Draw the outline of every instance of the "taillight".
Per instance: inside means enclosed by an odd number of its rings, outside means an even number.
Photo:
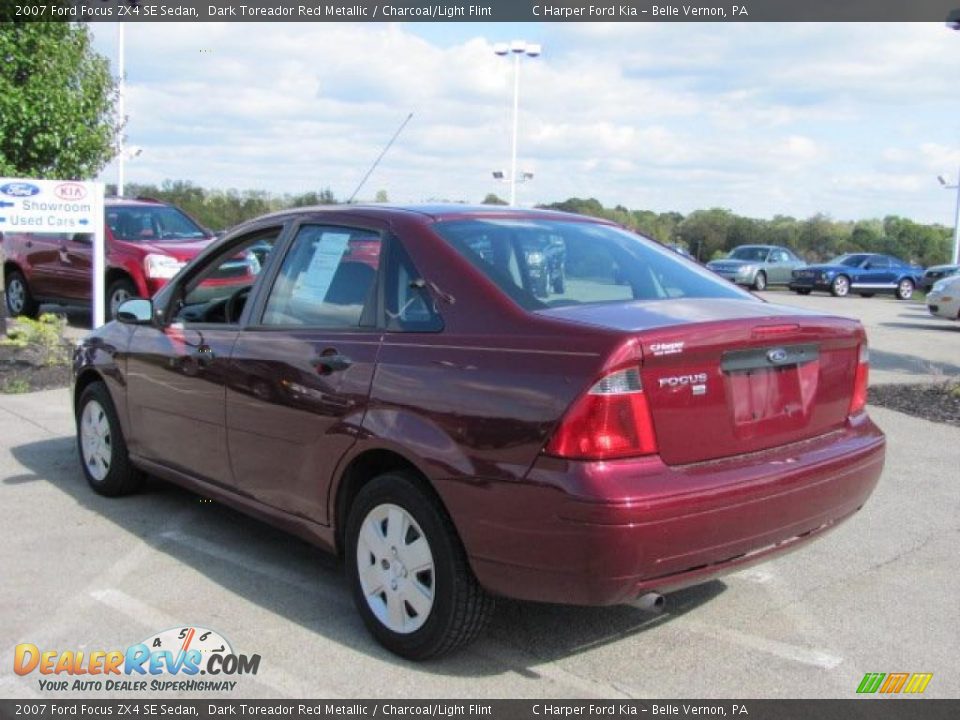
[[[653,454],[657,449],[650,411],[641,383],[639,368],[633,367],[610,373],[595,383],[588,392],[578,398],[564,416],[545,449],[548,454],[571,459],[599,460]]]
[[[850,403],[849,412],[850,416],[863,410],[867,403],[869,366],[869,352],[867,344],[865,342],[859,346],[859,355],[855,378],[853,394]]]

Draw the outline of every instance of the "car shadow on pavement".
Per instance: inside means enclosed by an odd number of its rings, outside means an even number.
[[[47,481],[79,504],[230,592],[332,641],[390,663],[444,675],[475,677],[515,672],[527,677],[538,677],[537,665],[577,654],[642,633],[690,612],[726,590],[726,584],[715,581],[667,595],[667,611],[659,614],[629,606],[589,608],[501,600],[487,633],[474,645],[464,651],[426,663],[409,663],[385,651],[367,634],[355,609],[338,560],[301,540],[261,522],[174,485],[150,477],[140,493],[119,499],[98,496],[88,487],[77,461],[75,439],[70,435],[12,447],[10,452],[29,472],[1,480],[5,486]],[[62,582],[84,595],[102,588],[84,587],[89,578],[62,578]]]
[[[960,366],[950,363],[931,361],[912,355],[886,352],[870,348],[870,363],[871,369],[918,375],[942,375],[946,377],[960,374]]]

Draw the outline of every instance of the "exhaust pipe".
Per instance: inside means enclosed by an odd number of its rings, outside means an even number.
[[[640,596],[631,604],[645,611],[659,613],[665,609],[665,599],[663,595],[655,592],[650,592]]]

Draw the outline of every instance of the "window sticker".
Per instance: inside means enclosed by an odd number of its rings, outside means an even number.
[[[294,298],[304,300],[323,301],[326,297],[334,276],[347,249],[350,237],[350,233],[323,232],[320,237],[309,265],[304,272],[299,275],[293,287],[292,294]]]

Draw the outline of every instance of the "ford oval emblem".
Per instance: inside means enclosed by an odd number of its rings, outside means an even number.
[[[789,359],[789,354],[784,348],[776,348],[767,352],[767,359],[773,364],[777,365],[785,363]]]
[[[0,186],[0,192],[11,197],[28,197],[36,195],[41,191],[39,187],[30,183],[20,182],[10,182]]]

